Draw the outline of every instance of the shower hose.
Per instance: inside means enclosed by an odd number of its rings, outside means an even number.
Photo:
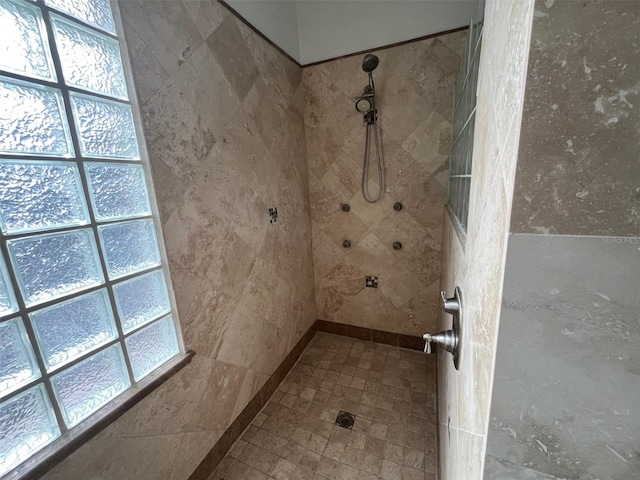
[[[362,193],[365,200],[369,203],[376,203],[381,199],[384,193],[384,176],[383,167],[379,144],[377,123],[375,117],[374,117],[372,122],[367,121],[366,127],[365,150],[362,177]],[[374,199],[369,198],[367,183],[370,159],[370,148],[371,138],[370,130],[373,129],[373,134],[375,146],[375,151],[377,163],[378,177],[379,191],[377,197]],[[375,110],[373,110],[373,115],[375,115]]]

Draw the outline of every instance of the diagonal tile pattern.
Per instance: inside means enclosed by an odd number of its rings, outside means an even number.
[[[429,65],[455,55],[461,40],[455,35],[381,52],[380,83],[384,146],[388,164],[389,192],[383,203],[371,207],[358,196],[363,133],[351,99],[363,85],[357,57],[302,71],[215,1],[155,1],[121,0],[119,4],[141,111],[177,306],[186,346],[197,351],[192,362],[46,475],[45,480],[86,478],[187,479],[317,317],[315,300],[338,321],[377,329],[416,334],[432,316],[438,283],[428,283],[440,266],[434,264],[446,181],[448,112],[430,97],[448,88],[447,66]],[[228,469],[241,478],[262,478],[266,469],[278,480],[301,468],[322,476],[379,474],[381,478],[412,477],[433,444],[421,450],[415,427],[431,419],[422,409],[433,407],[432,390],[411,390],[412,382],[424,383],[427,366],[414,354],[340,338],[325,347],[317,341],[291,377],[291,385],[272,406],[279,412],[302,410],[323,424],[317,404],[333,410],[343,403],[360,417],[348,440],[328,430],[314,432],[311,424],[300,424],[280,440],[250,445],[263,451],[248,464],[241,461]],[[255,427],[271,434],[279,418],[265,410],[264,424]],[[379,289],[364,289],[364,276],[374,270],[380,281]],[[344,200],[353,205],[349,223],[336,213]],[[397,230],[406,250],[395,253],[388,244]],[[402,216],[388,216],[395,199],[408,205]],[[353,249],[344,252],[341,235],[347,229],[353,237]],[[369,459],[378,472],[358,471],[361,458]],[[268,208],[278,207],[278,221],[270,225]],[[338,445],[354,456],[341,458]],[[411,91],[411,104],[405,102],[403,91]],[[428,67],[429,77],[422,76],[420,64]],[[277,454],[263,446],[285,448]],[[357,431],[369,421],[370,431]],[[395,125],[413,125],[404,132]]]
[[[351,57],[304,69],[305,99],[304,111],[310,182],[310,197],[318,316],[325,320],[414,335],[436,328],[439,312],[438,288],[440,276],[442,226],[448,176],[448,158],[450,147],[451,100],[465,32],[459,32],[376,52],[382,61],[374,73],[379,103],[382,148],[386,171],[386,194],[380,203],[372,205],[365,202],[360,191],[365,132],[361,116],[354,108],[354,99],[361,91],[367,79],[360,66],[361,57]],[[364,275],[379,275],[380,286],[377,290],[365,289]],[[369,180],[370,191],[377,191],[373,172]],[[392,206],[397,200],[403,204],[401,212],[394,212]],[[350,203],[351,209],[347,214],[340,210],[341,203]],[[395,241],[400,241],[404,247],[397,252],[392,246]],[[351,248],[347,250],[342,245],[345,239],[351,240]]]
[[[417,352],[318,332],[306,348],[302,356],[267,404],[217,467],[209,480],[403,480],[436,480],[435,447],[436,443],[435,416],[435,363],[432,358]],[[356,420],[352,429],[346,429],[334,424],[340,409],[355,414]]]
[[[191,363],[44,477],[48,479],[105,478],[187,478],[316,319],[308,194],[308,180],[303,120],[304,96],[301,70],[238,20],[217,1],[124,1],[119,2],[139,102],[185,345],[197,353]],[[268,208],[278,207],[278,222],[270,225]]]

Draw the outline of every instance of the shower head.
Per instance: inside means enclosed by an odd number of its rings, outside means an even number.
[[[362,67],[363,71],[370,73],[377,68],[377,67],[379,63],[379,58],[376,56],[372,54],[366,54],[363,60]]]

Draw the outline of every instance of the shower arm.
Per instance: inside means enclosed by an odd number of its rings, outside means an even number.
[[[375,88],[372,72],[368,72],[368,74],[369,86],[371,87],[372,95],[375,95]]]

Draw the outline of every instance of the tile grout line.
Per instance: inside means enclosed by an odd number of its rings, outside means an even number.
[[[316,355],[316,361],[308,358],[309,362],[305,362],[301,364],[297,363],[287,377],[288,385],[278,388],[279,395],[277,400],[270,401],[270,407],[268,413],[265,406],[262,411],[264,419],[259,423],[253,422],[253,432],[248,427],[246,436],[240,437],[246,444],[241,446],[242,451],[235,455],[231,454],[225,458],[231,465],[224,465],[225,470],[217,473],[215,478],[220,478],[220,475],[230,475],[230,479],[246,478],[246,472],[240,472],[241,477],[237,476],[237,470],[248,469],[262,478],[263,473],[274,477],[278,476],[275,473],[279,465],[281,469],[287,467],[296,470],[300,473],[310,469],[312,475],[315,474],[316,479],[323,478],[327,475],[320,476],[315,469],[319,467],[319,462],[312,466],[302,464],[304,457],[309,455],[313,458],[318,457],[313,461],[320,462],[324,459],[325,464],[333,464],[333,468],[339,467],[345,470],[358,470],[362,460],[342,458],[350,448],[352,454],[359,455],[370,456],[369,460],[372,461],[377,458],[383,470],[383,466],[387,463],[386,467],[388,468],[393,465],[404,470],[409,469],[408,474],[411,475],[421,471],[433,478],[434,472],[428,469],[429,464],[435,470],[435,463],[436,459],[435,455],[429,456],[430,464],[422,463],[427,461],[426,442],[420,446],[415,446],[400,440],[386,439],[387,445],[394,445],[401,450],[401,458],[393,461],[382,452],[378,452],[370,450],[363,445],[352,444],[352,441],[348,438],[341,439],[337,437],[344,435],[350,437],[354,434],[350,431],[346,433],[335,426],[332,420],[333,416],[338,410],[343,408],[345,405],[335,405],[341,401],[334,401],[340,399],[344,402],[344,396],[324,389],[315,392],[315,395],[308,399],[302,395],[306,389],[313,389],[319,385],[314,385],[308,387],[310,379],[315,378],[319,381],[324,378],[337,388],[341,384],[343,389],[348,383],[341,383],[342,376],[351,377],[351,375],[344,369],[349,366],[345,361],[347,356],[344,352],[340,355],[339,350],[350,349],[349,357],[356,358],[360,358],[360,355],[354,355],[350,354],[355,350],[362,354],[366,353],[369,357],[369,360],[378,359],[382,359],[382,363],[387,365],[392,365],[393,361],[389,362],[389,358],[396,358],[396,363],[400,364],[404,361],[409,361],[409,365],[405,369],[409,371],[414,371],[416,365],[423,365],[425,369],[425,374],[428,367],[428,361],[412,362],[405,358],[403,361],[402,350],[398,347],[390,347],[397,351],[398,355],[388,355],[385,353],[378,353],[380,345],[376,347],[364,347],[363,349],[355,348],[356,343],[362,344],[363,341],[356,338],[347,339],[343,340],[347,342],[351,341],[351,345],[347,348],[346,343],[342,349],[339,345],[334,350],[330,349],[326,350],[322,348],[334,342],[339,343],[342,341],[336,339],[340,337],[329,333],[327,337],[315,337],[305,349],[310,349],[308,357],[312,357]],[[296,461],[290,457],[275,451],[267,446],[268,440],[274,437],[282,441],[289,442],[297,451]],[[307,447],[307,442],[301,442],[299,438],[295,439],[292,432],[287,433],[280,430],[286,424],[297,433],[299,429],[301,433],[311,435],[311,441],[314,437],[324,439],[327,443],[322,445],[320,450],[317,450],[312,447]],[[303,421],[299,423],[292,419],[288,419],[282,415],[282,411],[291,410],[291,413],[298,413],[303,416],[305,420],[324,423],[324,428],[330,428],[330,432],[321,432],[314,429],[313,426],[305,425]],[[367,382],[380,387],[380,389],[385,388],[393,390],[394,389],[383,381],[387,367],[382,368],[380,364],[377,369],[372,369],[370,373],[377,372]],[[380,418],[376,420],[376,416],[368,417],[365,413],[362,420],[372,426],[376,423],[379,427],[386,423],[392,428],[396,424],[390,419],[385,421]],[[369,433],[369,427],[364,427],[366,428],[357,434],[364,438],[368,438],[367,442],[373,439],[377,442],[384,442],[386,435],[386,425],[385,428],[385,434],[381,437],[372,433],[368,436],[365,434]],[[411,436],[411,432],[421,438],[423,442],[427,441],[427,430],[416,429],[415,431],[407,426],[405,432]],[[316,412],[307,411],[313,407],[316,402],[315,408],[323,408],[323,410],[334,411],[328,416],[331,418],[326,418]],[[402,456],[402,452],[406,450],[409,455],[418,453],[418,462],[423,466],[419,466],[407,459],[406,455]],[[404,379],[404,382],[414,382],[410,378],[401,374],[390,372],[386,372],[387,377],[391,374],[392,378]],[[378,391],[378,387],[371,390],[355,387],[362,394],[369,391],[369,395],[388,397],[388,395],[373,393]],[[427,399],[417,400],[408,400],[404,399],[400,396],[392,396],[393,400],[398,402],[407,401],[416,402],[421,405]],[[332,452],[332,456],[323,454],[326,446],[328,448],[329,444],[333,444],[334,448],[338,448],[339,452]],[[287,396],[289,396],[293,399],[298,398],[290,406],[281,401]],[[388,409],[383,408],[389,416],[394,410],[397,415],[403,415],[400,410]],[[414,390],[409,383],[404,388],[419,395],[421,390]],[[327,398],[315,402],[313,399],[323,393]],[[322,370],[327,376],[323,375],[319,376],[313,373],[314,370]],[[340,376],[340,380],[336,378],[335,382],[329,380],[328,375],[332,373],[334,377]],[[266,427],[267,423],[270,419],[275,419],[277,424]],[[435,422],[427,420],[427,417],[420,417],[418,413],[418,418],[423,418],[435,428]],[[261,439],[259,442],[255,441],[258,435],[268,437],[265,439]],[[324,350],[324,360],[319,360],[317,357]],[[331,362],[331,367],[322,366],[322,362]],[[302,409],[294,407],[301,399]],[[394,427],[401,431],[406,428],[401,425]],[[428,415],[428,408],[425,403],[425,410],[424,415]],[[364,377],[353,376],[353,379],[360,378],[364,382]],[[363,369],[368,371],[370,369],[363,366],[358,368]],[[346,355],[344,359],[338,360],[342,355]],[[292,392],[291,388],[296,388],[297,392]],[[429,382],[425,379],[425,388]],[[421,372],[416,372],[419,378]],[[336,370],[335,366],[342,367]],[[305,382],[304,377],[309,377]],[[365,355],[361,355],[363,361]],[[332,398],[334,402],[328,402]],[[293,372],[295,374],[289,379]],[[394,368],[401,368],[399,365]],[[375,408],[372,406],[365,408]],[[353,411],[358,411],[358,407]],[[307,435],[306,440],[310,440]],[[341,370],[343,374],[338,373]],[[378,471],[375,467],[368,467],[373,468]],[[291,455],[290,449],[288,454]],[[281,465],[280,460],[284,463]],[[299,364],[300,368],[296,368]],[[352,364],[351,367],[356,368]],[[410,415],[414,415],[413,411]],[[249,457],[253,457],[252,461]],[[425,390],[424,395],[427,395]],[[336,363],[339,365],[332,365]],[[341,435],[334,435],[337,433]],[[423,383],[419,380],[416,381]]]
[[[226,430],[189,477],[189,480],[207,480],[221,461],[225,458],[237,442],[251,426],[257,415],[261,413],[273,395],[287,376],[297,364],[305,350],[318,332],[329,333],[357,340],[409,350],[422,350],[421,338],[408,335],[381,331],[362,327],[320,320],[316,320],[302,336],[265,383]],[[388,339],[385,335],[396,336],[396,341],[393,343],[383,342]],[[240,432],[234,432],[241,424],[234,425],[238,422],[247,422]],[[272,380],[277,374],[279,378],[274,386]],[[327,329],[338,329],[344,333],[336,333]],[[354,335],[349,335],[349,326],[353,329]],[[255,401],[259,402],[259,409],[255,409]],[[373,341],[374,334],[381,342]],[[252,409],[257,410],[251,415]],[[368,338],[359,338],[363,336],[368,336]],[[401,339],[404,346],[400,345]]]

